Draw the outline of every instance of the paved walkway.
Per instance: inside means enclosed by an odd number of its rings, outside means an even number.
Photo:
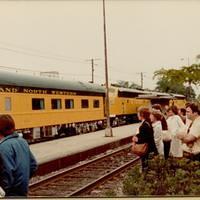
[[[39,164],[45,163],[49,161],[53,160],[57,158],[61,158],[70,155],[94,148],[95,147],[99,146],[116,141],[117,141],[123,138],[129,137],[135,134],[138,124],[133,124],[129,125],[119,127],[113,128],[112,129],[113,133],[113,137],[105,137],[105,130],[98,131],[90,133],[75,136],[63,138],[55,140],[42,143],[34,144],[30,145],[31,150],[36,158]]]

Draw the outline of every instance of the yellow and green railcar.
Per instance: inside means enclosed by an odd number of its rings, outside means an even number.
[[[136,121],[137,121],[137,111],[140,106],[149,106],[149,102],[151,101],[144,99],[137,99],[138,95],[140,94],[144,94],[148,93],[141,90],[134,89],[124,88],[111,87],[110,90],[109,94],[110,100],[110,111],[111,117],[113,121],[117,119],[117,120],[121,121],[125,121],[129,123]]]
[[[25,136],[28,134],[32,140],[43,137],[52,136],[57,134],[60,127],[73,124],[91,122],[97,123],[100,120],[104,120],[104,102],[105,92],[104,88],[98,85],[88,83],[60,80],[53,78],[40,77],[27,75],[20,75],[16,73],[5,72],[1,71],[0,74],[0,112],[4,114],[10,114],[14,118],[16,125],[16,129],[21,131]]]
[[[170,102],[170,105],[175,105],[179,108],[185,108],[185,104],[187,103],[186,98],[184,95],[176,94],[170,94],[174,97],[173,98]]]
[[[139,95],[138,98],[141,99],[145,99],[150,101],[150,105],[156,104],[160,104],[163,110],[165,111],[166,107],[167,106],[176,105],[178,108],[185,107],[186,100],[184,95],[177,94],[173,94],[158,92],[149,92],[149,94]]]

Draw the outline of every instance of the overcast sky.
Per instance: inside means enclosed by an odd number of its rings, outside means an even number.
[[[86,59],[99,58],[95,62],[95,82],[100,83],[104,83],[104,58],[103,25],[102,0],[67,0],[65,1],[0,1],[0,25],[1,29],[0,36],[0,66],[13,67],[38,71],[58,71],[66,78],[76,80],[91,81],[91,63]],[[119,80],[133,81],[140,85],[140,72],[144,72],[144,86],[153,89],[156,82],[152,80],[153,72],[163,67],[177,69],[183,65],[191,64],[196,62],[195,58],[200,52],[200,1],[196,0],[126,0],[106,0],[106,8],[107,36],[109,76],[110,82],[115,82]]]

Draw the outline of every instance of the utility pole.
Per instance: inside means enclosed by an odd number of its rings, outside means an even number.
[[[140,73],[141,77],[141,89],[143,89],[143,72]]]
[[[103,19],[104,41],[104,48],[105,64],[105,72],[106,90],[105,107],[105,111],[107,122],[107,126],[105,130],[105,137],[113,137],[111,125],[110,127],[110,116],[109,99],[109,89],[108,85],[109,87],[108,80],[108,74],[107,57],[107,49],[106,32],[106,23],[105,6],[105,0],[103,0]]]
[[[94,83],[94,59],[91,59],[92,71],[92,79],[91,83]]]
[[[89,82],[94,83],[94,66],[98,64],[94,64],[94,61],[97,60],[101,60],[99,58],[95,58],[95,59],[93,57],[92,59],[88,59],[85,61],[91,61],[92,75],[92,80]]]
[[[143,89],[144,81],[144,72],[141,72],[136,74],[140,74],[140,80],[141,84],[140,82],[141,89]]]

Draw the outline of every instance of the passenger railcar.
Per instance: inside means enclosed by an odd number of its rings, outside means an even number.
[[[186,97],[184,95],[178,94],[171,94],[173,98],[172,99],[170,103],[172,105],[173,104],[179,107],[180,108],[184,108],[187,101],[186,102]]]
[[[186,101],[185,97],[184,95],[176,94],[172,94],[157,92],[150,92],[147,94],[142,94],[137,97],[139,99],[145,99],[150,101],[150,105],[156,104],[160,104],[164,111],[166,106],[176,105],[178,108],[185,107]]]
[[[6,114],[11,114],[15,121],[17,131],[21,132],[26,139],[30,142],[56,136],[65,135],[69,135],[85,133],[101,129],[105,127],[105,87],[95,84],[85,83],[78,81],[70,81],[44,77],[26,75],[22,75],[15,73],[0,71],[0,112]],[[173,104],[183,108],[185,104],[185,99],[183,95],[162,93],[138,90],[134,89],[122,88],[111,86],[109,89],[111,126],[116,126],[127,123],[131,123],[137,120],[137,111],[140,106],[144,106],[151,107],[152,104],[158,103],[163,106]]]
[[[12,115],[16,124],[16,129],[22,131],[24,137],[31,141],[44,137],[56,135],[59,133],[66,132],[75,128],[74,123],[82,127],[85,122],[93,122],[93,126],[101,120],[104,119],[104,101],[105,91],[103,87],[99,85],[87,83],[54,79],[50,78],[26,75],[20,75],[16,73],[0,72],[0,112],[3,113]],[[89,127],[90,124],[86,123]]]
[[[135,89],[124,88],[114,87],[110,87],[109,92],[110,106],[111,122],[117,125],[121,123],[131,123],[135,121],[137,121],[137,111],[140,106],[150,106],[150,101],[146,99],[138,99],[137,97],[141,94],[146,94],[149,92]]]

